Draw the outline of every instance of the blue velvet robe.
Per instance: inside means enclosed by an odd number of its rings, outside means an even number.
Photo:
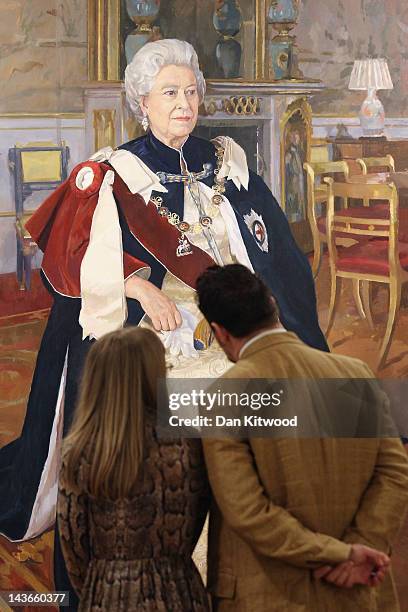
[[[0,532],[13,540],[22,538],[27,529],[40,480],[47,456],[57,397],[66,354],[68,348],[68,366],[65,393],[64,418],[64,433],[71,422],[81,372],[90,341],[82,339],[82,330],[78,321],[81,304],[80,298],[65,297],[54,290],[44,276],[45,287],[54,295],[54,302],[38,355],[22,433],[19,438],[0,450]],[[288,330],[293,331],[306,343],[321,350],[329,350],[318,323],[314,283],[309,263],[294,241],[285,215],[268,188],[260,177],[251,171],[248,190],[236,188],[232,181],[226,181],[226,196],[234,210],[244,243],[253,267],[270,288],[278,304],[282,323]],[[151,170],[180,174],[180,152],[163,144],[151,132],[120,147],[136,154]],[[165,261],[159,262],[135,236],[121,208],[121,203],[117,201],[123,241],[123,250],[151,267],[150,281],[160,288],[166,271]],[[211,143],[190,135],[182,150],[190,172],[203,171],[203,164],[210,163],[216,168],[215,146]],[[261,215],[268,234],[268,252],[261,250],[243,217],[252,210]],[[183,183],[167,183],[168,194],[161,194],[167,207],[183,219]],[[128,299],[128,325],[137,325],[144,313],[138,301]],[[202,181],[211,187],[215,181],[212,174]],[[193,265],[190,256],[183,259],[186,266]]]

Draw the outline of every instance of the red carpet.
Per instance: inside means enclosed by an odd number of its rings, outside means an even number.
[[[12,273],[0,275],[0,317],[6,317],[40,310],[51,307],[52,299],[43,285],[38,270],[32,272],[32,281],[30,290],[20,291],[15,272]]]

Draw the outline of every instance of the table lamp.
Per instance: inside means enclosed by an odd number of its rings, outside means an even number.
[[[384,135],[385,114],[383,105],[376,95],[376,91],[380,89],[393,89],[393,85],[386,60],[383,58],[374,59],[356,60],[350,77],[349,86],[349,90],[367,90],[367,96],[362,105],[359,114],[360,123],[365,137],[379,137]]]

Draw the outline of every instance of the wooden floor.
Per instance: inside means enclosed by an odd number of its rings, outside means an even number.
[[[30,314],[0,318],[0,446],[18,436],[24,419],[25,406],[36,355],[48,312],[43,310]],[[387,308],[387,294],[385,290],[373,291],[373,311],[375,319],[375,330],[370,330],[366,322],[358,318],[350,287],[346,285],[341,300],[339,312],[333,331],[329,338],[333,351],[365,359],[374,370],[378,354],[378,348],[384,331]],[[52,547],[53,535],[51,531],[33,542],[22,545],[13,544],[0,537],[0,590],[52,590]],[[408,379],[408,309],[403,302],[388,361],[385,368],[377,374],[383,378]],[[408,518],[394,548],[393,565],[401,603],[401,612],[408,612]],[[329,279],[327,265],[325,261],[316,283],[320,321],[323,329],[326,323],[329,297]],[[0,612],[9,609],[0,599]],[[29,607],[30,612],[36,612],[36,607]]]

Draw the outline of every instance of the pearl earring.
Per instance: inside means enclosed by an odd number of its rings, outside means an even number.
[[[144,131],[148,131],[147,130],[149,126],[149,121],[147,115],[144,115],[143,119],[142,120],[141,124],[144,130]]]

